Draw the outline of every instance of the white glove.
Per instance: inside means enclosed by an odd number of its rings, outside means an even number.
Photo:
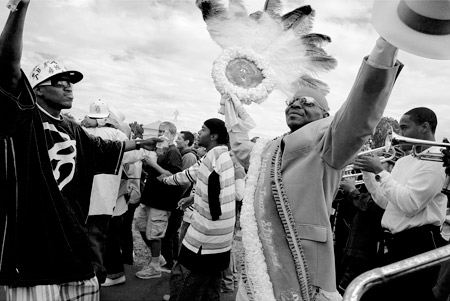
[[[245,109],[240,100],[233,95],[223,94],[221,101],[224,105],[225,121],[228,131],[241,132],[248,132],[255,127],[255,122]]]

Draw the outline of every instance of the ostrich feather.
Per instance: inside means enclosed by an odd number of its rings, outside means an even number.
[[[264,11],[269,14],[272,18],[279,18],[281,13],[282,7],[281,1],[279,0],[266,0],[265,5],[264,3],[263,11]]]
[[[249,17],[254,19],[255,20],[259,20],[261,17],[263,13],[262,11],[257,11],[255,12],[250,14]]]
[[[247,17],[248,14],[246,9],[242,1],[240,0],[230,0],[229,3],[229,12],[231,16],[240,17]]]
[[[282,5],[280,0],[266,0],[262,11],[258,11],[248,15],[242,0],[230,0],[228,10],[217,0],[197,0],[196,3],[202,12],[208,30],[212,39],[223,49],[238,47],[251,49],[267,61],[276,75],[277,87],[286,94],[291,95],[302,85],[319,89],[325,93],[329,90],[327,84],[315,78],[319,73],[329,71],[336,67],[337,61],[325,51],[322,47],[332,41],[329,37],[323,34],[311,33],[315,15],[315,11],[308,5],[299,7],[281,16]]]
[[[315,14],[314,10],[308,5],[297,8],[281,17],[281,21],[282,21],[286,30],[293,29],[298,35],[302,35],[310,32],[312,28]]]
[[[280,22],[269,17],[267,14],[263,13],[261,17],[257,20],[249,17],[245,18],[240,18],[210,19],[207,23],[207,27],[211,37],[217,44],[223,48],[226,48],[236,46],[251,48],[257,52],[261,52],[268,48],[271,43],[279,37],[284,32]]]
[[[331,38],[328,36],[322,34],[310,33],[312,34],[308,34],[304,35],[301,37],[304,43],[308,45],[313,45],[318,47],[322,47],[327,44],[331,42]]]
[[[293,91],[297,91],[298,90],[302,87],[309,87],[320,91],[325,95],[329,94],[329,89],[328,85],[324,82],[315,78],[311,77],[307,75],[303,75],[299,80],[293,82],[291,90]]]
[[[227,9],[222,4],[217,1],[213,0],[196,0],[196,4],[199,9],[201,10],[203,18],[205,22],[209,20],[210,19],[214,19],[222,17],[226,15],[227,13]]]

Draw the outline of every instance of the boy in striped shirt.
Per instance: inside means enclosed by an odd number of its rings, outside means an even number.
[[[179,205],[183,210],[193,203],[194,211],[191,224],[182,243],[178,261],[171,271],[170,288],[170,300],[191,300],[195,299],[220,300],[220,294],[221,272],[229,266],[231,244],[235,220],[235,184],[233,163],[229,155],[228,148],[229,136],[224,122],[216,117],[205,121],[199,133],[199,145],[204,146],[207,151],[206,155],[195,164],[189,168],[172,176],[161,179],[164,184],[173,185],[183,185],[195,182],[195,191],[191,196],[180,200]]]

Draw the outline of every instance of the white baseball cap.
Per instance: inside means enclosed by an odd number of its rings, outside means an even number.
[[[72,84],[74,84],[82,80],[83,76],[80,72],[72,70],[68,71],[63,65],[56,61],[52,60],[48,60],[35,66],[31,72],[30,77],[30,83],[32,88],[36,87],[36,86],[45,81],[56,75],[62,75],[67,76]]]
[[[88,114],[86,115],[89,117],[95,119],[100,119],[108,117],[110,113],[109,109],[105,102],[104,103],[101,99],[93,101],[90,105],[90,109]]]

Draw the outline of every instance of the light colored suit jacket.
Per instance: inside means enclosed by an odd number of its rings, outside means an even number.
[[[372,133],[381,118],[398,72],[401,67],[398,63],[393,68],[382,69],[371,66],[364,60],[352,90],[347,99],[335,116],[321,119],[306,125],[294,132],[270,142],[266,148],[268,152],[283,140],[283,152],[281,170],[282,180],[304,251],[312,284],[330,292],[336,291],[333,245],[333,237],[329,220],[331,212],[331,204],[337,191],[343,168],[351,162],[357,152]],[[244,166],[248,167],[250,153],[253,146],[246,133],[229,132],[234,153]],[[283,284],[283,275],[271,275],[269,266],[269,274],[273,283],[276,299],[280,298],[281,291],[277,291],[277,283]],[[283,273],[287,283],[289,279],[288,273]],[[271,183],[266,183],[258,187],[267,187]],[[274,237],[277,242],[275,248],[280,247],[278,239]],[[286,265],[286,269],[293,268]],[[274,282],[275,278],[280,278]]]

